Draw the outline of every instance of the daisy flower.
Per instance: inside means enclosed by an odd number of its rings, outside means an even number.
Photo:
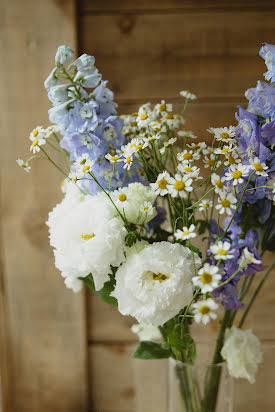
[[[183,229],[182,230],[178,229],[175,233],[174,235],[177,240],[185,240],[190,239],[196,237],[196,233],[194,233],[195,229],[195,225],[194,224],[190,224],[192,225],[188,228],[189,227],[183,227]]]
[[[142,218],[139,220],[146,220],[146,218],[151,216],[155,213],[155,209],[152,204],[151,202],[146,201],[145,200],[143,204],[140,208],[140,212],[142,213]]]
[[[30,167],[28,161],[26,161],[26,162],[21,159],[17,159],[16,161],[18,165],[22,168],[27,172],[29,172],[31,169],[31,165]]]
[[[208,167],[212,168],[214,166],[215,162],[215,158],[216,158],[214,154],[212,153],[211,152],[209,156],[205,156],[203,160],[204,164],[205,164],[204,167],[206,168],[210,168]],[[216,164],[216,167],[218,167],[218,161]]]
[[[206,130],[211,133],[212,133],[217,141],[223,141],[227,142],[234,141],[235,135],[235,127],[233,126],[228,126],[230,127],[214,128],[210,128]]]
[[[112,155],[109,153],[105,155],[105,158],[112,164],[116,163],[120,158],[122,156],[116,155]]]
[[[236,209],[236,205],[237,201],[236,197],[231,193],[225,192],[221,192],[218,200],[218,204],[216,205],[216,209],[220,211],[218,212],[221,214],[227,213],[230,216],[232,213],[232,209]]]
[[[202,177],[198,175],[200,174],[200,168],[196,167],[197,166],[192,166],[187,162],[183,162],[179,164],[178,163],[177,169],[180,173],[184,174],[191,178],[196,179],[202,179]]]
[[[233,256],[230,252],[231,245],[229,242],[225,241],[226,242],[219,241],[218,242],[210,246],[210,250],[214,256],[215,260],[226,260],[231,259],[234,257]]]
[[[166,115],[162,117],[162,121],[163,121],[172,129],[177,129],[179,127],[180,123],[183,123],[182,118],[176,115],[174,115],[171,113],[167,113]]]
[[[93,166],[95,162],[95,161],[90,160],[88,152],[81,155],[83,156],[78,157],[75,162],[74,164],[76,167],[77,175],[78,178],[84,175],[85,173],[90,172],[91,172]]]
[[[168,104],[164,101],[166,100],[161,100],[161,103],[155,105],[154,110],[157,115],[158,115],[165,112],[165,113],[173,111],[172,110],[172,104]]]
[[[188,147],[194,151],[195,152],[202,152],[203,150],[203,149],[207,148],[207,146],[205,142],[201,142],[195,143],[194,142],[190,144],[187,144],[187,148]]]
[[[182,198],[186,198],[187,196],[187,192],[191,192],[193,190],[192,183],[192,179],[187,176],[182,175],[180,174],[176,174],[174,178],[170,177],[168,187],[167,185],[168,190],[172,197],[176,197],[179,196]]]
[[[250,159],[250,163],[252,167],[252,168],[256,170],[256,174],[262,176],[268,176],[268,174],[265,170],[269,169],[268,168],[268,167],[265,163],[261,163],[259,159],[256,157],[253,158],[255,159]]]
[[[184,150],[184,151],[177,154],[177,159],[180,161],[191,161],[200,159],[200,153],[198,152],[193,152],[193,150]]]
[[[29,137],[32,142],[30,149],[33,153],[39,152],[40,150],[40,146],[44,145],[46,142],[46,132],[41,126],[37,126],[36,128],[32,130]]]
[[[149,124],[151,122],[154,120],[152,113],[146,105],[144,105],[140,107],[137,118],[136,117],[137,126],[141,128],[145,127],[146,128]]]
[[[234,148],[231,143],[230,145],[225,145],[221,148],[216,148],[214,151],[215,155],[216,154],[226,155],[230,153],[234,150]]]
[[[224,164],[225,166],[236,165],[241,162],[241,158],[240,160],[238,153],[234,150],[230,152],[225,154],[226,160],[225,159]]]
[[[207,210],[213,206],[213,201],[208,199],[203,199],[199,205],[199,211],[203,211]]]
[[[224,188],[224,184],[225,178],[220,176],[219,175],[214,173],[211,177],[211,182],[212,184],[215,188],[215,193],[220,193]]]
[[[168,194],[168,189],[167,187],[170,180],[170,176],[166,171],[158,175],[157,181],[155,183],[151,183],[150,185],[151,187],[155,192],[158,195],[164,196],[164,195]]]
[[[218,304],[211,298],[207,298],[209,299],[199,301],[193,304],[192,308],[194,312],[194,316],[195,322],[199,323],[201,322],[205,325],[211,321],[212,319],[216,319],[217,318],[217,314],[215,312],[218,307]]]
[[[177,138],[170,138],[168,141],[164,142],[163,146],[160,150],[160,153],[163,154],[165,153],[167,147],[168,147],[172,145],[176,142]]]
[[[187,99],[193,100],[197,99],[197,96],[189,91],[187,90],[182,90],[184,91],[180,91],[179,93],[181,96],[186,98]]]
[[[192,278],[192,281],[194,285],[200,287],[202,293],[205,293],[210,292],[214,289],[218,287],[219,281],[221,280],[222,276],[218,273],[220,269],[216,266],[211,265],[207,263],[198,271],[198,275]]]
[[[244,179],[242,179],[248,175],[250,171],[250,167],[243,165],[234,165],[229,168],[229,172],[226,172],[225,175],[225,180],[230,181],[232,180],[234,186],[236,186],[239,182],[241,185],[244,181]]]
[[[117,206],[123,207],[127,206],[128,201],[128,197],[125,189],[124,188],[120,188],[112,193],[112,198]]]
[[[192,131],[188,130],[179,130],[178,133],[179,136],[185,138],[189,139],[188,138],[196,139],[197,137]]]

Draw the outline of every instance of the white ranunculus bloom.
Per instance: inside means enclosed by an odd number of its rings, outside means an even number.
[[[230,375],[235,378],[245,378],[251,383],[255,383],[255,376],[257,372],[259,363],[262,363],[262,355],[260,342],[258,338],[253,334],[251,330],[242,330],[234,326],[230,327],[232,328],[226,330],[224,345],[221,352],[222,357],[226,360]]]
[[[152,206],[155,201],[157,196],[150,186],[146,186],[141,183],[131,183],[126,187],[118,190],[112,193],[112,198],[116,204],[119,210],[125,215],[128,222],[136,224],[144,224],[149,222],[156,216],[157,212],[155,207]],[[147,204],[148,211],[144,210]]]
[[[178,313],[183,308],[190,303],[193,293],[193,287],[191,279],[194,275],[194,267],[192,253],[190,249],[179,244],[172,244],[168,242],[161,242],[147,245],[140,251],[129,256],[126,261],[118,270],[116,274],[116,286],[112,294],[118,301],[118,309],[124,315],[130,315],[136,318],[140,322],[150,324],[157,326],[162,325]],[[200,266],[200,258],[195,254],[195,262],[196,266]]]
[[[119,266],[124,259],[124,240],[127,232],[120,217],[114,217],[114,208],[111,202],[105,195],[101,193],[95,196],[83,195],[81,193],[75,184],[69,184],[63,201],[58,205],[54,209],[49,215],[48,223],[50,236],[50,244],[54,247],[55,261],[56,267],[62,272],[62,276],[66,278],[65,281],[66,286],[71,288],[75,291],[80,290],[80,282],[77,277],[84,277],[92,273],[96,290],[100,290],[108,279],[111,272],[110,265],[115,266]]]

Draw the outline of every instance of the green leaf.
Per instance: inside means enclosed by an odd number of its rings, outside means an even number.
[[[133,230],[128,233],[125,238],[125,242],[128,247],[130,247],[138,241],[136,240],[141,240],[141,236],[140,235],[137,231]]]
[[[190,334],[185,334],[183,337],[183,343],[185,351],[185,358],[187,362],[192,364],[195,362],[197,354],[196,349],[196,345],[193,339]]]
[[[141,341],[132,356],[134,358],[143,359],[147,360],[150,359],[158,359],[169,358],[172,354],[170,349],[167,349],[163,347],[161,343],[154,342],[148,341]]]
[[[94,281],[92,275],[90,274],[86,277],[80,277],[79,279],[83,281],[89,288],[90,289],[104,301],[109,304],[116,307],[118,306],[117,299],[114,297],[110,296],[111,292],[114,290],[115,284],[115,269],[113,269],[113,273],[110,276],[110,281],[106,282],[101,290],[97,291],[95,289]]]

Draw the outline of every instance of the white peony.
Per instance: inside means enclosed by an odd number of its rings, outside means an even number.
[[[262,355],[260,342],[258,338],[249,330],[244,331],[234,326],[230,327],[232,328],[226,330],[224,345],[221,352],[222,357],[226,360],[230,375],[235,378],[246,378],[251,383],[255,383],[255,376],[257,372],[259,363],[262,363]]]
[[[118,270],[116,274],[116,285],[112,295],[117,298],[119,311],[124,315],[130,315],[134,317],[141,323],[151,324],[155,326],[162,325],[174,316],[190,302],[193,294],[193,287],[191,279],[194,275],[194,268],[192,252],[187,248],[179,244],[172,244],[168,242],[160,242],[146,246],[142,250],[130,255],[125,262]],[[200,265],[200,258],[195,254],[195,262],[196,266]]]
[[[49,215],[48,223],[50,236],[50,244],[54,247],[55,261],[56,267],[62,272],[62,276],[66,278],[65,281],[66,286],[76,291],[80,290],[82,283],[78,278],[87,276],[92,273],[96,290],[100,290],[106,281],[108,281],[111,270],[110,266],[119,266],[124,259],[124,240],[127,232],[120,217],[114,217],[114,208],[111,202],[105,195],[101,193],[95,196],[83,195],[74,184],[69,184],[64,199]]]
[[[125,215],[128,222],[136,224],[144,224],[149,222],[156,216],[157,212],[155,207],[153,207],[153,203],[155,202],[157,195],[150,186],[146,186],[141,183],[132,183],[125,187],[120,189],[112,193],[112,198],[117,206],[121,213]]]

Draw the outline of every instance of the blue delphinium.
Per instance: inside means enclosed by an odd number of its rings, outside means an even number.
[[[265,78],[266,80],[270,80],[271,82],[275,82],[275,45],[267,44],[267,43],[261,48],[259,53],[261,57],[265,59],[266,67],[267,65],[268,70],[265,74]]]

